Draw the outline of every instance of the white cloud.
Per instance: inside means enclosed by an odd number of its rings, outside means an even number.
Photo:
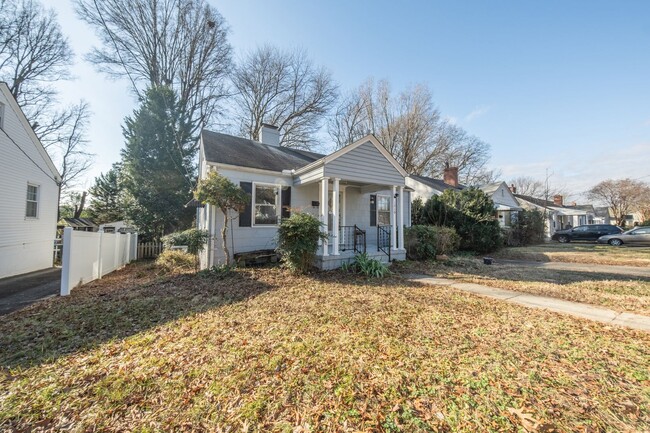
[[[464,121],[468,123],[473,121],[474,120],[483,116],[490,111],[490,106],[479,106],[481,107],[477,107],[473,110],[467,115],[465,116]]]

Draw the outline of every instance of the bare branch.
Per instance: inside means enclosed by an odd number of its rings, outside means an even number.
[[[320,128],[324,118],[337,99],[337,87],[326,69],[314,67],[303,51],[283,52],[271,46],[262,46],[251,52],[235,67],[232,79],[236,94],[234,108],[234,116],[242,135],[258,141],[262,123],[272,124],[280,128],[283,133],[280,145],[307,149],[318,143],[315,135]]]

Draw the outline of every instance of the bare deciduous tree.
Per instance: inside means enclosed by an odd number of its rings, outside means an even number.
[[[72,63],[73,53],[66,38],[62,33],[54,10],[45,10],[38,1],[24,0],[16,3],[10,2],[0,4],[0,76],[7,82],[11,92],[29,119],[33,122],[39,119],[44,105],[51,103],[55,93],[50,83],[69,78],[69,67]]]
[[[318,142],[315,135],[320,128],[325,117],[337,100],[337,88],[327,70],[315,67],[304,51],[284,52],[267,44],[248,53],[234,69],[232,80],[236,92],[234,108],[235,119],[242,135],[259,142],[262,123],[272,124],[282,130],[281,145],[289,147],[308,149]]]
[[[555,195],[561,195],[566,199],[569,194],[565,187],[556,185],[552,185],[550,181],[552,173],[549,173],[544,181],[528,176],[521,176],[514,178],[509,181],[509,185],[514,185],[517,194],[524,195],[540,199],[548,200],[552,200]]]
[[[231,47],[227,40],[228,29],[225,20],[216,9],[203,0],[76,0],[76,10],[80,18],[96,30],[103,44],[89,54],[88,59],[102,71],[115,78],[128,78],[131,82],[133,91],[139,96],[145,88],[165,85],[175,90],[191,122],[193,135],[201,128],[212,123],[219,112],[222,99],[227,95],[227,78],[231,64]]]
[[[589,190],[587,194],[589,198],[599,201],[608,206],[612,211],[616,220],[617,225],[624,225],[625,215],[637,211],[642,211],[647,196],[650,195],[650,185],[640,181],[627,178],[628,179],[617,180],[609,179],[601,182]]]
[[[0,57],[0,76],[7,82],[12,94],[29,120],[34,131],[59,167],[62,178],[60,187],[64,194],[90,166],[92,155],[86,151],[86,141],[84,136],[90,114],[88,104],[84,102],[65,108],[58,108],[55,91],[52,86],[53,82],[70,78],[69,70],[73,57],[73,53],[58,23],[54,11],[44,9],[41,4],[34,0],[24,0],[18,3],[6,2],[0,3]]]
[[[328,132],[339,148],[351,143],[370,133],[374,134],[383,145],[409,173],[439,177],[447,164],[459,167],[460,181],[466,184],[486,183],[492,181],[499,174],[486,168],[490,152],[489,145],[475,137],[468,135],[462,128],[441,120],[439,112],[435,107],[431,93],[425,85],[419,85],[404,91],[396,96],[392,95],[389,83],[383,80],[376,83],[370,78],[355,91],[345,97],[330,120],[328,126]]]
[[[93,155],[86,150],[87,142],[85,135],[88,124],[89,116],[89,111],[87,103],[82,101],[66,110],[68,120],[64,123],[64,127],[58,130],[57,147],[53,152],[55,156],[60,162],[60,166],[59,170],[62,178],[61,184],[61,188],[64,192],[68,189],[75,186],[79,180],[80,176],[90,168]]]

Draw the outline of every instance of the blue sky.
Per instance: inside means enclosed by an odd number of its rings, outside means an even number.
[[[429,85],[441,114],[492,145],[491,166],[503,171],[503,181],[524,174],[543,179],[546,169],[553,173],[552,182],[568,188],[575,197],[605,178],[632,177],[650,181],[650,22],[650,2],[558,1],[441,2],[425,1],[274,1],[230,0],[212,2],[230,24],[230,40],[236,56],[260,44],[269,43],[282,48],[304,48],[316,64],[327,66],[343,91],[353,89],[370,76],[391,81],[394,92],[419,82]],[[90,102],[94,114],[90,130],[90,148],[98,157],[87,182],[118,160],[122,145],[121,122],[136,106],[126,82],[109,81],[81,58],[96,41],[93,31],[75,17],[69,0],[49,0],[45,4],[54,8],[77,56],[74,83],[59,83],[62,99],[70,102],[83,98]]]

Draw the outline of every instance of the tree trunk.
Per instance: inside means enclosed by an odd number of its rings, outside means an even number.
[[[221,230],[222,241],[222,245],[226,260],[226,265],[230,267],[230,258],[229,251],[227,245],[227,235],[228,221],[227,210],[221,209],[221,210],[224,215],[224,222],[223,226]]]

